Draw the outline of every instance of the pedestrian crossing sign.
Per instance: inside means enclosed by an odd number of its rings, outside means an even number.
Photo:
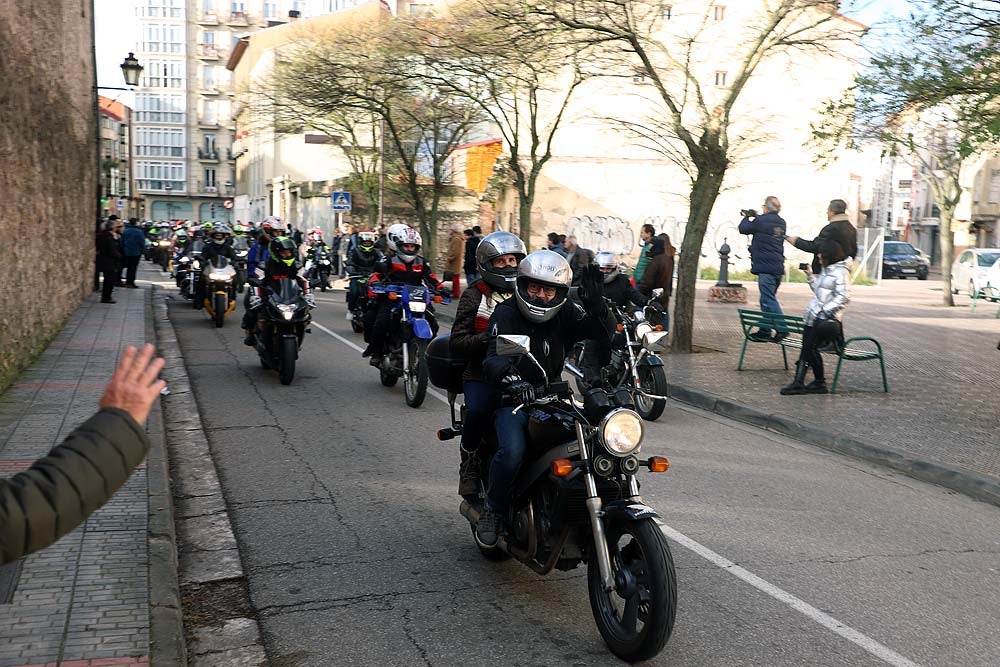
[[[351,211],[352,209],[351,193],[342,191],[331,192],[331,199],[332,209],[335,211]]]

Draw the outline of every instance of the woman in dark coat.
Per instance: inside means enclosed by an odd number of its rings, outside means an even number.
[[[121,228],[120,220],[110,219],[102,225],[102,231],[98,232],[96,238],[97,268],[103,278],[101,303],[116,303],[111,297],[113,288],[118,281],[119,269],[121,265],[122,256],[118,233]]]
[[[664,316],[663,327],[669,329],[669,301],[672,291],[675,249],[670,242],[669,235],[663,234],[651,238],[647,252],[650,261],[645,268],[641,282],[638,286],[639,291],[650,298],[654,289],[661,288],[663,292],[659,299],[663,308]]]

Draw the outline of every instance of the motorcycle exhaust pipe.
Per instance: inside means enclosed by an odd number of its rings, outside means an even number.
[[[669,400],[669,396],[662,396],[649,393],[644,391],[640,389],[637,389],[636,392],[648,398],[656,400]]]

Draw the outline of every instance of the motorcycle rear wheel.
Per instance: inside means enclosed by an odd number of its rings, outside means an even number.
[[[292,381],[294,377],[297,352],[297,341],[293,338],[282,338],[280,341],[280,360],[279,377],[282,385],[289,385]]]
[[[364,326],[362,317],[360,317],[355,313],[351,321],[351,325],[352,329],[355,333],[362,333],[364,330]]]
[[[616,580],[616,590],[609,592],[604,590],[596,555],[592,552],[588,568],[588,586],[591,605],[596,624],[611,652],[626,662],[637,662],[650,659],[661,651],[670,637],[674,625],[677,602],[676,576],[672,556],[666,539],[653,519],[634,521],[617,518],[608,522],[607,537],[613,574]]]
[[[664,368],[660,366],[639,366],[638,371],[640,388],[649,393],[660,396],[665,396],[667,392],[667,383]],[[653,399],[635,392],[634,397],[636,410],[645,421],[656,421],[664,411],[666,404],[665,399]]]
[[[409,368],[404,370],[404,390],[406,403],[409,407],[416,408],[420,407],[424,401],[426,396],[428,380],[428,371],[425,356],[427,341],[423,340],[415,340],[407,343]]]
[[[222,328],[224,324],[226,315],[226,311],[228,307],[228,300],[225,294],[215,294],[213,298],[214,322],[216,328]]]

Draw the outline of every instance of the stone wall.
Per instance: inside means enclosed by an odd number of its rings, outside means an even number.
[[[5,51],[0,61],[0,192],[3,196],[0,253],[0,386],[5,387],[36,353],[40,351],[89,292],[93,274],[97,182],[93,77],[92,0],[6,0],[0,16],[0,43]]]

